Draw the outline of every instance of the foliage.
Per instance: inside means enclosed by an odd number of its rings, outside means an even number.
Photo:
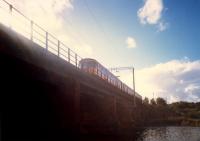
[[[150,101],[151,106],[152,105],[156,105],[156,102],[153,97]]]
[[[196,126],[200,126],[200,102],[196,103],[182,102],[184,101],[167,104],[166,100],[160,97],[155,100],[156,99],[151,99],[149,103],[149,99],[145,97],[145,98],[143,101],[143,105],[142,109],[143,113],[143,118],[144,124],[157,123],[165,125],[169,124],[178,125],[183,125]]]
[[[146,96],[143,101],[144,104],[148,105],[149,104],[149,100]]]
[[[159,98],[156,99],[156,104],[160,106],[166,106],[167,104],[167,103],[164,99],[159,97]]]

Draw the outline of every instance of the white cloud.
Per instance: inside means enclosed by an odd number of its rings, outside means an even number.
[[[71,34],[69,34],[69,29],[71,31],[70,32],[74,32],[74,27],[67,27],[63,14],[67,12],[70,13],[71,11],[72,13],[74,8],[73,3],[74,0],[19,0],[9,0],[9,4],[10,3],[25,15],[31,19],[50,33],[52,34],[60,40],[62,41],[69,47],[73,50],[77,51],[78,54],[82,54],[81,53],[85,56],[92,53],[92,47],[79,39],[78,42],[75,38],[75,33]],[[23,31],[30,32],[30,22],[26,21],[22,18],[13,10],[13,15],[19,20],[12,19],[11,23],[10,21],[11,19],[8,14],[5,13],[0,10],[1,14],[0,15],[0,21],[1,21],[8,25],[12,23],[13,28],[15,30],[21,33],[25,33]],[[35,36],[44,42],[45,42],[45,39],[35,34]],[[41,33],[46,34],[44,32],[38,29],[37,30]],[[27,34],[25,36],[29,37],[31,36]],[[6,9],[6,4],[5,7]]]
[[[132,37],[127,37],[126,42],[128,48],[136,48],[137,46],[136,40]]]
[[[45,28],[46,29],[50,32],[56,32],[56,33],[63,28],[64,20],[60,15],[66,9],[73,9],[73,7],[72,3],[68,0],[19,0],[10,0],[10,3],[19,10],[25,15],[30,18],[38,24]]]
[[[145,0],[145,3],[143,7],[138,10],[137,14],[139,18],[141,23],[144,24],[157,25],[158,31],[163,31],[167,29],[168,25],[168,23],[165,23],[160,21],[162,17],[162,13],[164,8],[163,1],[161,0]]]
[[[135,74],[136,78],[136,90],[141,94],[150,98],[154,97],[153,96],[153,93],[155,94],[154,96],[157,97],[159,96],[165,98],[170,102],[179,101],[179,100],[186,101],[194,101],[192,102],[200,101],[200,60],[195,61],[191,61],[187,59],[182,59],[184,60],[174,60],[164,63],[162,63],[146,68],[140,70],[136,70]],[[123,80],[129,84],[129,86],[132,86],[132,74],[130,73],[126,73],[122,78]]]
[[[144,24],[148,23],[149,24],[157,24],[161,17],[161,16],[163,9],[163,4],[162,0],[145,0],[145,3],[143,7],[138,10],[138,13],[137,13],[141,23]]]
[[[160,21],[157,27],[157,28],[159,32],[163,31],[167,29],[169,25],[168,23],[161,22]]]

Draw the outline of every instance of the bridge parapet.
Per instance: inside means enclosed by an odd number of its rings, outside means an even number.
[[[50,33],[24,14],[13,6],[13,5],[4,0],[0,0],[0,22],[11,29],[11,30],[15,31],[19,34],[23,35],[23,36],[37,44],[41,47],[44,48],[54,54],[77,67],[78,69],[78,63],[83,58],[76,53],[76,52],[71,49],[64,43],[58,39],[52,34]]]
[[[72,132],[77,134],[82,133],[119,133],[131,128],[137,123],[136,117],[138,117],[140,108],[134,106],[133,96],[126,94],[109,83],[96,76],[94,76],[79,70],[73,65],[60,59],[26,38],[22,37],[0,25],[0,73],[1,83],[0,108],[2,113],[1,115],[6,118],[1,120],[3,124],[3,131],[7,126],[6,130],[12,132],[10,129],[21,126],[23,130],[13,130],[21,136],[25,138],[24,134],[30,137],[38,135],[42,133],[51,138],[52,136],[59,137],[66,137],[66,135]],[[34,132],[29,131],[34,128]]]

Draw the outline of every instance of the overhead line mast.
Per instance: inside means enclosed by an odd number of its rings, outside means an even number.
[[[136,98],[135,94],[136,96],[135,87],[135,80],[134,67],[117,67],[113,68],[110,68],[111,73],[113,71],[126,70],[132,70],[133,80],[133,84],[134,98],[134,106],[136,106],[136,100],[135,96]]]

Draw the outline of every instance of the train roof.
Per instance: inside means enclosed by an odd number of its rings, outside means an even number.
[[[79,61],[93,61],[99,63],[99,62],[94,59],[90,58],[84,58]]]
[[[91,58],[83,58],[83,60],[82,58],[80,62],[84,61],[88,62],[86,61],[92,61],[99,64],[100,65],[105,69],[111,73],[112,74],[109,70],[96,60]]]

